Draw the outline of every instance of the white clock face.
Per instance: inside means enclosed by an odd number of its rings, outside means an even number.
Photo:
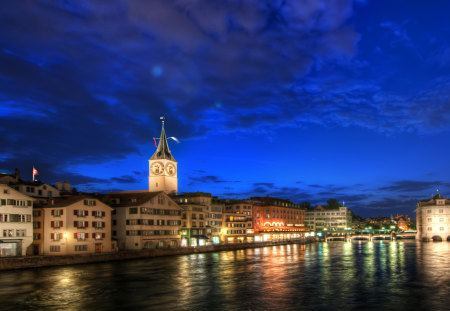
[[[163,163],[158,162],[151,164],[151,169],[152,173],[156,175],[160,175],[163,174],[164,170],[164,168],[162,164]]]
[[[172,176],[176,174],[176,169],[174,165],[170,163],[166,165],[166,173],[170,176]]]

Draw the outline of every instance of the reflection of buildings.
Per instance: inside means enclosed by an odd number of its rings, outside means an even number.
[[[299,204],[294,204],[289,200],[285,200],[268,197],[251,198],[253,205],[253,219],[255,235],[259,235],[255,239],[256,241],[263,239],[264,241],[269,240],[288,239],[293,238],[304,237],[304,232],[308,230],[305,224],[305,210],[301,208]]]
[[[4,184],[0,184],[0,257],[11,256],[22,256],[26,254],[27,248],[31,245],[33,232],[32,217],[33,202],[31,197],[27,196]]]
[[[429,200],[423,200],[417,203],[416,213],[417,229],[417,238],[421,240],[450,240],[450,200],[445,198],[439,194],[438,194]]]
[[[337,209],[326,209],[320,206],[315,209],[306,211],[306,224],[311,231],[319,232],[326,231],[330,234],[342,234],[346,232],[346,230],[351,230],[352,226],[352,218],[351,211],[347,207],[341,206]]]
[[[33,210],[33,216],[34,238],[32,251],[33,255],[57,255],[111,252],[112,248],[111,241],[111,207],[92,197],[79,195],[51,200],[47,204]]]

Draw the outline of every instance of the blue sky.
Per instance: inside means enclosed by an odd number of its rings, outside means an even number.
[[[52,183],[58,180],[68,180],[79,189],[97,191],[145,189],[147,185],[148,160],[155,150],[152,139],[160,134],[160,115],[165,115],[167,135],[179,137],[180,144],[171,143],[172,152],[179,164],[179,188],[181,192],[204,191],[220,197],[239,198],[268,195],[320,204],[331,198],[339,199],[363,217],[401,213],[412,214],[417,201],[431,196],[438,188],[445,197],[450,191],[448,151],[450,107],[450,23],[447,17],[450,7],[448,1],[435,1],[432,6],[422,1],[334,1],[330,0],[274,1],[137,0],[133,1],[60,1],[38,0],[34,1],[5,1],[0,12],[0,119],[1,138],[0,171],[11,172],[17,167],[27,179],[33,165],[39,170],[41,180]]]

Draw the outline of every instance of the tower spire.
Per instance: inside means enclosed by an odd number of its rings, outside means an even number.
[[[162,128],[158,146],[157,149],[153,155],[150,159],[150,160],[163,159],[174,161],[176,161],[172,155],[170,151],[164,127],[165,122],[165,118],[164,116],[160,117],[160,118],[162,122]]]

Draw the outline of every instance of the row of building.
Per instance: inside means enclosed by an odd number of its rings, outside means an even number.
[[[304,237],[312,232],[311,223],[306,222],[305,216],[311,214],[290,201],[266,197],[246,200],[220,200],[207,193],[189,193],[181,195],[170,195],[164,192],[134,191],[113,192],[102,195],[70,194],[55,191],[55,197],[42,198],[31,195],[38,189],[48,185],[37,182],[24,190],[30,194],[23,193],[21,181],[11,184],[0,184],[0,244],[1,256],[36,255],[54,255],[110,252],[119,250],[139,250],[143,249],[194,246],[227,243],[240,243],[292,239]],[[330,222],[329,230],[340,230],[334,224]]]
[[[81,254],[157,248],[188,247],[225,243],[239,243],[296,239],[322,232],[330,234],[346,234],[352,227],[352,213],[347,207],[331,210],[320,208],[305,210],[300,205],[287,200],[265,197],[257,197],[246,200],[221,200],[208,193],[197,192],[178,195],[178,186],[177,163],[169,149],[163,123],[160,139],[157,149],[149,161],[149,190],[111,192],[107,194],[82,194],[73,190],[68,182],[57,182],[55,186],[46,183],[22,181],[18,170],[13,174],[0,174],[0,256],[48,255]],[[449,223],[448,214],[450,203],[436,196],[439,207],[439,232],[443,234],[449,230],[441,221],[442,216]],[[427,232],[434,233],[435,225],[421,220],[420,230],[427,226]],[[434,218],[427,212],[427,221]],[[424,206],[434,202],[420,202]]]

